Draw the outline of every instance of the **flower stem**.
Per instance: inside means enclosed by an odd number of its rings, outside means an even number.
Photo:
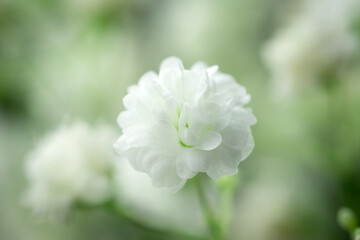
[[[238,189],[239,180],[239,176],[238,174],[236,175],[223,177],[223,178],[217,181],[217,184],[220,195],[219,197],[220,201],[220,210],[221,227],[223,234],[224,239],[228,239],[229,237],[229,232],[233,218],[233,214],[235,197],[236,189]]]
[[[204,184],[201,178],[201,176],[198,176],[195,180],[195,186],[198,197],[203,214],[205,220],[207,224],[208,230],[212,240],[225,240],[223,233],[221,224],[216,217],[214,212],[206,196],[204,189]]]

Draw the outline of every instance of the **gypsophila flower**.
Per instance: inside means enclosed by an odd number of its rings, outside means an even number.
[[[212,178],[217,179],[223,176],[237,173],[238,164],[249,155],[254,146],[250,128],[256,121],[250,109],[243,107],[251,100],[245,88],[237,83],[232,76],[218,72],[218,66],[207,67],[204,63],[197,63],[189,70],[184,69],[181,59],[170,57],[162,62],[159,74],[148,72],[140,79],[139,84],[130,87],[127,94],[123,100],[126,110],[120,113],[117,121],[124,132],[115,144],[115,149],[129,160],[132,166],[137,170],[147,173],[155,186],[165,188],[171,191],[177,191],[182,188],[187,179],[194,177],[198,172],[204,172]]]
[[[115,157],[109,144],[114,140],[111,131],[106,127],[92,128],[83,122],[77,122],[70,125],[62,126],[54,132],[44,138],[34,150],[29,155],[26,164],[26,174],[29,184],[29,188],[25,195],[25,203],[33,209],[35,213],[63,218],[69,215],[70,211],[76,204],[91,205],[101,204],[110,197],[112,190],[110,175],[113,167]]]

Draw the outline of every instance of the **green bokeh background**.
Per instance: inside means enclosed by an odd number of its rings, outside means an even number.
[[[199,60],[219,65],[221,71],[232,74],[248,91],[252,96],[251,106],[259,122],[252,128],[256,146],[250,157],[240,165],[242,184],[236,207],[232,234],[235,239],[293,240],[302,239],[322,240],[349,239],[348,235],[336,224],[336,213],[340,206],[350,206],[360,215],[360,67],[360,53],[356,52],[342,74],[335,79],[325,79],[289,98],[278,100],[271,88],[270,76],[261,59],[263,44],[272,37],[275,30],[284,25],[299,1],[271,0],[196,0],[170,1],[140,0],[0,0],[0,239],[7,240],[94,239],[110,240],[115,239],[160,239],[100,209],[87,212],[78,212],[73,220],[65,223],[57,223],[40,220],[24,207],[21,201],[26,184],[23,171],[26,154],[44,134],[55,128],[67,118],[79,118],[94,124],[104,122],[116,127],[116,117],[123,108],[122,99],[128,86],[136,83],[142,74],[149,70],[157,70],[161,61],[168,56],[179,56],[187,68]],[[354,35],[360,37],[360,24],[353,24]],[[254,237],[254,229],[259,233]]]

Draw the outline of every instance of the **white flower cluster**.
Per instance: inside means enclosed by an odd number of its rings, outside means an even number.
[[[239,85],[232,76],[218,72],[218,66],[207,67],[204,63],[197,63],[189,70],[185,70],[180,59],[173,57],[164,60],[161,65],[159,74],[148,72],[141,78],[139,84],[130,87],[127,95],[123,100],[126,110],[120,113],[117,121],[124,132],[115,144],[115,149],[128,160],[136,170],[147,173],[155,186],[165,188],[171,191],[177,191],[182,188],[187,179],[194,177],[198,172],[205,172],[211,177],[217,179],[225,175],[231,175],[237,173],[238,164],[249,155],[253,148],[254,144],[250,128],[256,121],[250,109],[243,107],[250,101],[250,97],[243,86]]]
[[[82,122],[77,122],[67,126],[63,126],[42,140],[34,151],[29,154],[26,164],[26,174],[29,184],[29,188],[25,196],[26,204],[33,208],[35,213],[60,217],[65,217],[74,205],[78,203],[88,205],[99,204],[107,200],[110,196],[112,192],[112,182],[110,175],[114,166],[115,157],[110,146],[113,139],[111,132],[107,127],[101,127],[94,129]]]
[[[349,29],[352,16],[352,7],[356,5],[354,0],[307,0],[303,9],[293,20],[290,25],[276,32],[275,37],[266,44],[264,49],[263,56],[265,62],[268,66],[275,84],[275,88],[282,94],[288,94],[297,86],[305,85],[319,78],[320,75],[332,68],[343,59],[349,56],[355,48],[355,39]]]

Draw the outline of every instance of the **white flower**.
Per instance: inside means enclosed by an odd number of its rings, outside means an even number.
[[[355,49],[355,39],[349,28],[352,17],[352,7],[356,6],[354,0],[310,0],[305,2],[302,10],[287,27],[279,30],[275,33],[275,37],[266,44],[263,53],[263,57],[265,62],[269,68],[275,84],[276,91],[283,95],[287,95],[300,86],[305,86],[317,79],[325,72],[330,70],[343,59],[347,58]]]
[[[197,63],[189,70],[185,70],[180,59],[171,56],[161,64],[159,76],[153,72],[146,73],[140,80],[139,84],[130,87],[127,95],[123,100],[126,110],[119,114],[118,122],[124,133],[115,144],[116,150],[128,159],[133,167],[137,170],[147,173],[155,186],[165,188],[171,191],[177,191],[185,184],[186,180],[193,177],[199,172],[205,172],[211,177],[217,179],[225,175],[235,174],[240,161],[245,159],[253,149],[254,144],[250,128],[256,121],[250,110],[243,107],[251,100],[245,88],[237,83],[234,78],[229,75],[218,72],[218,66],[206,67],[205,63]]]
[[[78,203],[88,205],[99,204],[107,200],[110,196],[112,189],[110,175],[113,167],[114,157],[111,147],[108,147],[113,140],[110,130],[104,127],[94,129],[82,122],[77,122],[69,126],[63,126],[42,140],[37,147],[29,155],[26,164],[26,175],[29,182],[29,188],[25,196],[26,204],[33,208],[34,212],[40,214],[54,215],[58,217],[62,217],[66,216],[74,205]]]

